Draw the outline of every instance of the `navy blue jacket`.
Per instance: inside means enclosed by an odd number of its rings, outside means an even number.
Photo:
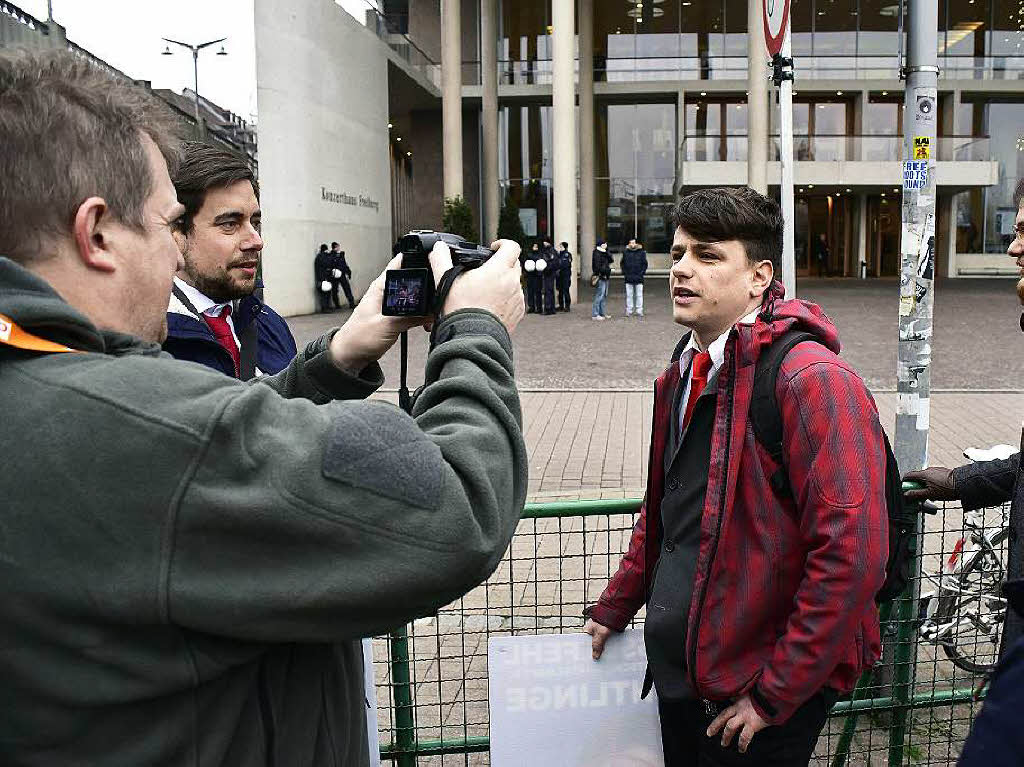
[[[172,294],[167,316],[168,336],[162,348],[177,359],[195,362],[220,371],[229,376],[235,377],[234,362],[230,355],[217,341],[207,323],[193,314]],[[281,371],[293,360],[297,353],[294,339],[284,319],[254,296],[249,296],[240,300],[232,316],[236,335],[240,336],[242,331],[252,321],[258,322],[257,333],[258,343],[256,361],[257,370],[264,374],[275,374]]]
[[[647,254],[643,248],[632,249],[626,248],[623,252],[620,262],[620,267],[626,284],[642,284],[648,267]]]
[[[1021,713],[1024,708],[1024,639],[1018,639],[1003,655],[994,674],[984,705],[975,720],[960,756],[959,767],[999,767],[1020,766],[1024,761],[1024,729],[1021,725]],[[1024,615],[1024,580],[1008,581],[1003,588],[1011,608],[1019,615]]]

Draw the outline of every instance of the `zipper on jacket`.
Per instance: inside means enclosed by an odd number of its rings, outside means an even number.
[[[732,399],[732,393],[734,389],[736,372],[735,365],[735,351],[730,360],[730,368],[731,376],[726,387],[723,391],[729,402],[726,425],[725,462],[725,485],[722,489],[715,535],[707,568],[707,574],[700,593],[694,626],[692,649],[690,656],[690,674],[694,690],[699,695],[696,664],[697,648],[701,616],[703,611],[709,580],[717,553],[725,510],[728,481],[732,423],[734,403]]]
[[[266,767],[275,767],[276,762],[275,755],[276,738],[266,668],[266,659],[263,659],[260,664],[258,675],[258,699],[260,714],[263,726],[266,756]]]

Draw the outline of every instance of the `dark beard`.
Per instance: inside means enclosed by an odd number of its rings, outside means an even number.
[[[225,303],[251,295],[254,291],[255,285],[255,280],[252,287],[242,287],[234,283],[229,274],[225,271],[213,277],[202,274],[195,270],[187,251],[183,254],[184,267],[183,271],[187,278],[187,282],[206,296],[217,303]]]

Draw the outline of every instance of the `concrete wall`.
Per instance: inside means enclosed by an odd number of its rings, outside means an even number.
[[[320,243],[336,240],[346,252],[353,274],[353,290],[358,298],[389,260],[391,247],[391,200],[388,139],[388,80],[387,59],[383,43],[331,0],[255,0],[255,29],[259,117],[261,204],[263,214],[265,295],[268,303],[285,316],[314,312],[315,302],[312,269],[314,251]]]

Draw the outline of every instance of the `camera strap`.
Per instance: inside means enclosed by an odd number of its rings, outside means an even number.
[[[440,323],[444,305],[454,282],[467,268],[460,264],[452,267],[443,274],[435,289],[432,313],[434,319],[430,337],[430,349],[435,345],[437,329]],[[400,408],[407,413],[411,414],[415,397],[409,393],[407,380],[408,346],[408,332],[402,332],[401,337],[399,403]]]
[[[432,349],[436,341],[436,332],[441,319],[443,308],[454,282],[461,274],[467,270],[464,265],[460,264],[452,267],[443,274],[435,289],[433,311],[434,323],[431,331],[430,344]]]

